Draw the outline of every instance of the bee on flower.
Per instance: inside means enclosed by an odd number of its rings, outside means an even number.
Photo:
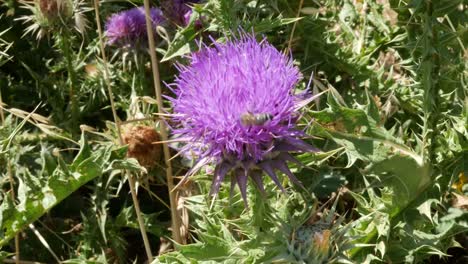
[[[174,110],[174,120],[182,125],[172,132],[176,135],[188,139],[188,143],[181,151],[195,151],[200,154],[198,161],[187,175],[191,175],[206,164],[215,164],[211,194],[217,193],[224,178],[230,174],[232,183],[239,186],[242,197],[246,202],[246,188],[249,176],[260,190],[265,190],[262,182],[263,172],[267,175],[284,191],[277,174],[278,171],[284,173],[296,184],[301,184],[289,169],[286,162],[298,162],[289,152],[309,152],[318,150],[300,139],[305,134],[295,127],[298,108],[311,101],[311,97],[304,99],[293,93],[301,78],[301,74],[290,58],[279,51],[265,40],[258,42],[252,35],[246,35],[225,44],[215,43],[213,47],[205,47],[199,52],[192,54],[190,64],[186,66],[178,66],[180,73],[174,84],[176,97],[171,99]]]

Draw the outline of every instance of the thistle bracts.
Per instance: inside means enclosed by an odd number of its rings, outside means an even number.
[[[287,241],[284,247],[285,251],[274,258],[274,263],[296,263],[313,264],[336,263],[336,262],[345,263],[348,259],[345,253],[349,248],[350,244],[346,234],[350,226],[343,226],[342,223],[345,220],[343,216],[336,217],[335,211],[338,199],[336,198],[335,203],[330,209],[324,212],[319,220],[311,221],[318,214],[313,213],[311,218],[303,224],[296,228],[283,222],[281,230],[285,230],[284,235]]]

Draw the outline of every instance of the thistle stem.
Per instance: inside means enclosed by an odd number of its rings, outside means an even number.
[[[166,174],[167,184],[169,192],[172,222],[172,237],[176,243],[183,243],[183,239],[180,232],[181,218],[177,211],[177,191],[173,191],[174,185],[172,168],[170,158],[169,146],[164,142],[163,147],[164,158],[166,167]],[[150,7],[149,0],[144,0],[145,13],[147,32],[149,47],[149,51],[151,58],[151,62],[154,86],[158,108],[158,112],[162,114],[163,105],[161,93],[160,79],[154,39],[150,11]],[[160,121],[160,132],[162,141],[167,141],[168,137],[165,123]]]
[[[121,130],[121,123],[117,115],[114,101],[112,87],[110,81],[110,77],[107,59],[104,48],[102,28],[100,22],[99,9],[99,5],[98,0],[94,0],[94,4],[96,21],[98,30],[100,46],[101,54],[103,60],[104,68],[104,77],[108,91],[111,107],[115,124],[116,124],[118,135],[120,145],[124,145]],[[139,203],[135,188],[135,178],[131,174],[124,170],[124,174],[127,176],[129,183],[132,199],[136,213],[137,219],[144,244],[147,257],[150,263],[153,259],[153,258],[149,241],[139,205]]]
[[[9,155],[7,158],[7,170],[10,186],[10,193],[12,201],[15,202],[16,197],[15,192],[14,185],[14,181],[11,162]],[[20,253],[19,234],[15,234],[15,263],[18,264],[20,263]],[[0,118],[2,126],[4,126],[5,119],[4,112],[2,107],[0,107]],[[0,89],[0,106],[3,105],[2,95]]]
[[[73,67],[73,63],[71,51],[70,47],[71,43],[69,34],[65,29],[61,35],[61,49],[65,56],[70,84],[69,90],[69,94],[71,105],[71,127],[72,135],[75,135],[78,127],[78,106],[75,90],[77,83],[77,78],[76,73]]]
[[[11,198],[14,202],[16,198],[14,187],[14,180],[12,170],[11,162],[9,157],[8,156],[7,167],[8,175],[10,183],[10,192]],[[16,264],[19,264],[20,256],[20,246],[19,239],[20,241],[19,234],[16,234],[15,237],[15,256]]]
[[[437,125],[438,113],[437,107],[438,103],[438,96],[437,77],[439,73],[439,56],[437,52],[437,45],[438,43],[437,32],[433,24],[433,9],[431,0],[426,2],[426,11],[423,17],[424,18],[423,37],[423,50],[421,68],[421,86],[423,90],[423,116],[424,120],[423,129],[423,142],[422,155],[426,163],[431,164],[434,153],[434,142],[435,130]]]
[[[146,79],[145,68],[144,57],[142,56],[138,56],[138,69],[137,67],[138,75],[138,79],[139,77],[138,84],[136,85],[140,86],[137,88],[137,93],[139,91],[144,93],[145,89],[145,88],[147,85]]]

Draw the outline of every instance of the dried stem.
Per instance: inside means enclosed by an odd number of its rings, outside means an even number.
[[[128,177],[130,189],[137,217],[137,219],[139,226],[141,234],[143,238],[146,254],[147,254],[148,262],[151,263],[153,259],[153,255],[152,254],[150,245],[146,231],[142,214],[141,210],[139,206],[139,202],[137,196],[135,185],[135,178],[130,173],[126,172],[126,173]]]
[[[117,115],[114,100],[112,88],[110,81],[110,77],[107,59],[104,46],[102,28],[100,23],[99,6],[99,0],[94,0],[95,15],[99,37],[100,49],[104,67],[104,79],[106,83],[107,88],[110,102],[114,121],[116,124],[119,139],[119,143],[123,146],[123,141],[121,132],[120,121]]]
[[[100,22],[99,9],[99,5],[98,0],[94,0],[95,14],[99,37],[100,46],[104,67],[104,77],[107,87],[112,111],[115,124],[116,124],[118,135],[120,145],[125,145],[122,138],[121,127],[121,123],[118,117],[116,112],[115,105],[113,97],[113,93],[110,81],[110,76],[109,72],[107,59],[105,53],[103,38],[102,28]],[[129,183],[132,198],[135,209],[140,230],[143,240],[148,260],[148,262],[151,262],[153,258],[150,245],[147,234],[137,196],[135,188],[135,179],[129,172],[123,171],[127,176]]]
[[[33,232],[39,240],[41,243],[53,257],[57,262],[58,263],[62,263],[61,261],[52,249],[48,243],[45,239],[39,232],[32,223],[28,225],[30,226],[29,227]]]
[[[183,240],[180,231],[181,221],[180,216],[177,211],[177,191],[172,191],[174,186],[172,168],[170,158],[170,154],[168,145],[164,143],[163,146],[164,157],[166,168],[166,176],[170,199],[172,223],[172,235],[175,242],[182,244]],[[150,14],[150,7],[149,0],[144,0],[145,14],[149,47],[149,51],[151,58],[151,62],[154,85],[158,108],[158,112],[162,114],[163,105],[161,93],[160,79],[154,39],[151,19]],[[160,122],[160,132],[162,141],[167,141],[168,137],[165,122]]]
[[[295,31],[297,23],[297,21],[296,20],[293,24],[292,30],[290,36],[290,38],[288,42],[288,51],[290,51],[291,50],[293,38]],[[296,18],[298,18],[304,2],[304,0],[300,0],[300,1],[297,13],[296,14]]]
[[[16,197],[15,192],[14,185],[14,181],[12,169],[11,161],[9,157],[7,157],[7,171],[10,184],[10,193],[12,201],[15,202]],[[18,264],[20,263],[20,253],[19,238],[19,234],[15,234],[15,263]],[[4,125],[5,119],[4,112],[2,107],[0,107],[0,117],[2,126]],[[0,90],[0,105],[3,105],[2,95]]]
[[[5,119],[3,108],[2,105],[3,107],[3,103],[1,90],[0,88],[0,116],[1,124],[4,125]]]

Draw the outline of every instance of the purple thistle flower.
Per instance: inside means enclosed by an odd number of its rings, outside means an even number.
[[[178,25],[185,26],[189,24],[190,17],[192,13],[191,4],[198,3],[201,1],[199,0],[161,0],[161,5],[167,18],[173,22]]]
[[[190,140],[182,151],[194,151],[199,154],[200,159],[187,175],[192,175],[203,166],[212,162],[216,164],[212,186],[210,194],[216,194],[219,190],[221,183],[229,172],[233,172],[231,178],[232,186],[237,183],[245,202],[247,180],[250,176],[259,189],[263,192],[262,171],[272,179],[283,192],[284,190],[277,176],[276,171],[284,172],[295,184],[301,184],[286,166],[288,161],[299,163],[289,152],[306,152],[318,150],[297,138],[305,134],[295,129],[295,124],[298,117],[297,111],[314,97],[303,100],[293,93],[295,87],[301,79],[301,74],[290,58],[286,56],[264,40],[258,43],[253,36],[246,35],[239,40],[204,48],[201,52],[192,54],[190,66],[179,66],[180,73],[175,82],[176,98],[172,98],[175,115],[174,119],[182,125],[172,132]]]
[[[146,43],[147,39],[147,33],[144,7],[137,7],[114,14],[106,21],[106,35],[108,39],[108,44],[124,47],[133,47],[137,46],[141,43]],[[150,8],[150,15],[152,22],[152,27],[156,34],[156,27],[164,23],[165,20],[163,16],[162,11],[158,8]]]

